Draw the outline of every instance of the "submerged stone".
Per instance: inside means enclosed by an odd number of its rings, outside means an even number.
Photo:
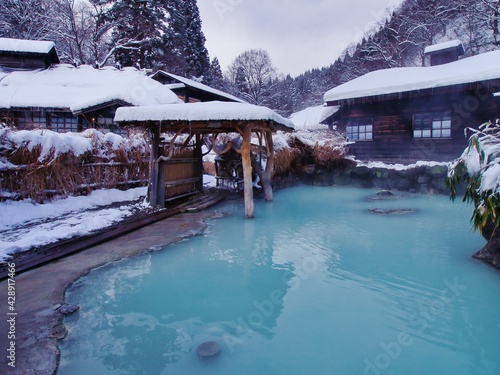
[[[70,315],[79,310],[79,306],[75,305],[64,304],[57,309],[64,315]]]
[[[416,211],[417,210],[408,208],[404,209],[382,209],[377,208],[373,209],[368,209],[368,212],[384,215],[393,215],[412,214],[416,212]]]
[[[369,202],[370,201],[385,200],[389,200],[400,199],[408,196],[404,195],[396,194],[389,190],[379,190],[375,196],[368,197]]]
[[[394,196],[394,193],[392,191],[388,190],[382,190],[377,192],[377,196]]]
[[[201,357],[211,357],[216,355],[221,351],[221,347],[220,346],[217,342],[213,341],[207,341],[209,342],[205,342],[198,346],[197,350],[197,354]]]

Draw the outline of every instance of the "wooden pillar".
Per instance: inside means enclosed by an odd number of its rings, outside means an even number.
[[[156,161],[158,172],[157,195],[157,206],[161,207],[165,207],[165,192],[166,168],[169,168],[168,164],[165,163],[160,160]],[[164,149],[159,147],[159,151],[158,153],[159,157],[164,156]]]
[[[149,201],[150,205],[154,207],[158,205],[158,177],[159,170],[157,161],[159,157],[160,149],[159,150],[160,140],[160,126],[153,126],[151,133],[152,142],[151,146],[150,157],[150,168],[149,187]]]
[[[252,179],[251,152],[251,137],[252,129],[250,124],[247,124],[244,128],[242,134],[243,139],[241,149],[242,162],[244,179],[244,193],[245,215],[246,218],[253,218],[254,216],[253,186]]]
[[[195,177],[199,178],[195,185],[196,190],[203,192],[203,154],[202,150],[203,138],[203,134],[195,134],[195,145],[194,156],[197,160],[195,164]]]
[[[265,135],[267,155],[267,160],[266,167],[261,176],[263,189],[264,189],[265,201],[273,201],[273,192],[272,188],[271,177],[273,169],[274,161],[274,149],[272,135],[272,131],[265,131]]]

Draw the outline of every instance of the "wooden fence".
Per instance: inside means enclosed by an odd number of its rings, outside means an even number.
[[[0,200],[30,198],[37,202],[42,202],[54,196],[78,195],[85,194],[93,190],[103,188],[118,188],[123,189],[140,186],[146,186],[149,178],[149,165],[147,160],[140,160],[131,163],[119,162],[104,162],[82,163],[78,158],[69,158],[63,162],[59,160],[56,162],[43,164],[13,165],[0,168]]]

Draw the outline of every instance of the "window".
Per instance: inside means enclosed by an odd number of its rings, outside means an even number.
[[[346,136],[348,140],[353,141],[358,141],[373,140],[373,118],[363,117],[365,118],[352,118],[347,120],[346,131]]]
[[[451,114],[450,110],[445,112],[430,112],[415,114],[413,120],[413,134],[414,138],[451,138]]]
[[[51,118],[51,130],[58,132],[78,132],[78,118],[69,113],[52,113]]]
[[[47,122],[45,112],[41,111],[25,111],[20,113],[18,120],[18,125],[17,125],[19,129],[41,129],[46,128]]]

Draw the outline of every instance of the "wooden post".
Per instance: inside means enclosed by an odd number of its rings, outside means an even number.
[[[155,125],[151,131],[152,141],[150,155],[150,167],[149,190],[149,201],[150,205],[154,207],[158,205],[158,174],[159,170],[157,161],[159,156],[160,134],[160,127]]]
[[[203,154],[202,150],[203,138],[203,134],[195,134],[195,142],[196,142],[195,146],[194,157],[198,160],[195,164],[195,177],[199,177],[199,181],[195,183],[196,190],[203,193]]]
[[[165,192],[166,168],[169,168],[169,166],[160,160],[157,160],[156,164],[157,166],[158,179],[157,186],[157,206],[161,207],[165,207]],[[163,148],[158,147],[159,149],[158,156],[164,156],[164,152]]]
[[[264,189],[265,200],[269,202],[273,200],[273,193],[271,181],[271,177],[273,169],[274,159],[274,149],[272,135],[272,131],[265,131],[267,156],[267,160],[266,167],[261,176],[263,189]]]
[[[252,179],[251,152],[251,135],[252,131],[251,124],[247,124],[244,128],[242,134],[243,139],[241,149],[242,162],[244,179],[244,193],[245,215],[246,218],[253,218],[254,216],[253,186]]]

